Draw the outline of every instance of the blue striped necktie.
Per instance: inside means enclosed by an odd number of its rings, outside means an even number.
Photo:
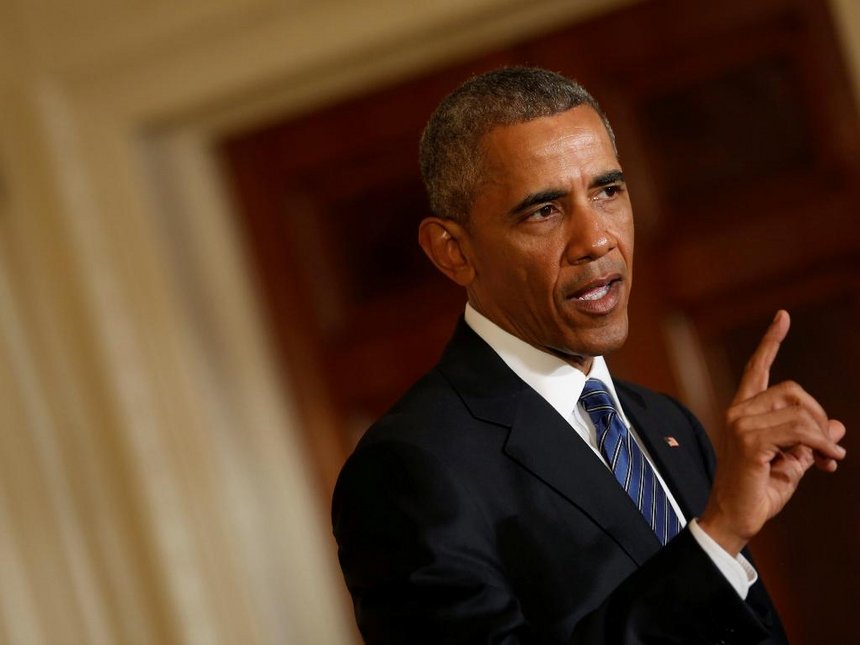
[[[595,427],[600,451],[610,466],[617,480],[624,488],[660,541],[664,545],[680,531],[679,521],[664,490],[638,444],[630,435],[625,424],[621,418],[604,383],[597,379],[588,379],[579,402],[589,415]]]

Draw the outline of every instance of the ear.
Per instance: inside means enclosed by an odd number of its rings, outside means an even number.
[[[464,246],[468,239],[468,233],[462,225],[452,220],[429,217],[423,220],[419,227],[418,241],[427,256],[442,273],[459,285],[465,287],[469,286],[474,279],[475,271],[464,250]]]

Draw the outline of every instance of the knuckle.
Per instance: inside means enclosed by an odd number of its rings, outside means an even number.
[[[783,383],[787,389],[791,390],[795,390],[800,388],[799,384],[795,381],[791,379],[786,379],[788,380],[783,381]]]
[[[801,386],[794,380],[788,380],[781,382],[778,386],[783,394],[793,400],[799,401],[800,398],[805,395],[805,392]]]
[[[793,417],[788,423],[788,427],[795,435],[799,434],[803,434],[807,427],[808,427],[808,423],[806,419],[802,418],[804,416],[802,412],[798,415]]]
[[[740,434],[749,434],[753,428],[753,422],[751,418],[744,416],[737,419],[736,422],[736,426]]]
[[[729,430],[731,434],[740,434],[748,432],[750,427],[750,418],[744,415],[743,411],[735,410],[726,413],[726,426]]]
[[[813,411],[805,407],[800,407],[801,413],[808,427],[818,430],[822,428],[822,424],[820,422],[818,418],[813,412]]]
[[[742,453],[749,455],[755,453],[758,449],[759,444],[758,437],[753,433],[746,432],[738,435],[737,440]]]
[[[730,427],[734,426],[735,423],[739,417],[739,413],[736,407],[730,407],[725,413],[725,418],[724,418],[726,426]]]

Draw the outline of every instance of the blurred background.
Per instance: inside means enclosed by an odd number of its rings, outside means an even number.
[[[714,436],[747,356],[778,306],[791,310],[794,328],[778,360],[776,378],[796,378],[849,428],[849,459],[833,477],[811,472],[788,508],[754,543],[754,555],[795,643],[837,643],[851,640],[860,585],[859,458],[860,396],[860,2],[850,0],[438,0],[412,4],[391,0],[196,0],[190,1],[0,0],[0,643],[358,643],[329,528],[328,505],[337,470],[366,426],[434,362],[463,308],[463,295],[435,274],[415,243],[417,223],[427,210],[415,162],[418,134],[435,103],[468,75],[504,64],[538,64],[577,77],[598,97],[615,125],[638,223],[631,340],[611,361],[614,372],[683,398]]]

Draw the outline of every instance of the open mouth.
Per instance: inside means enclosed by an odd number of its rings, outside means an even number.
[[[615,285],[621,282],[621,277],[613,276],[611,277],[597,280],[587,285],[582,289],[573,294],[572,298],[583,301],[594,301],[599,300],[607,296]]]
[[[611,287],[610,283],[589,290],[579,295],[575,295],[574,297],[579,300],[588,300],[586,301],[598,300],[604,297],[608,294]]]
[[[584,314],[601,316],[609,314],[615,310],[622,301],[622,279],[620,275],[614,273],[613,275],[597,279],[590,282],[571,295],[568,301],[578,311]]]

